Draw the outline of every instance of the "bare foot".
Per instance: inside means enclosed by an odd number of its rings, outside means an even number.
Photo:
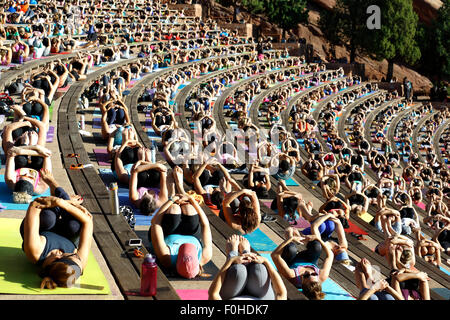
[[[239,235],[235,234],[231,235],[233,236],[230,236],[228,240],[227,239],[226,250],[228,253],[232,251],[238,252],[239,248]]]
[[[294,235],[294,228],[290,227],[287,227],[285,230],[285,231],[284,235],[286,240],[292,238]]]
[[[80,195],[74,195],[70,196],[70,199],[71,201],[76,203],[80,205],[82,204],[84,200],[83,199]]]
[[[245,251],[250,252],[251,252],[251,249],[249,241],[245,238],[245,237],[241,236],[239,238],[239,252],[242,253]]]
[[[370,261],[365,258],[363,258],[360,263],[361,265],[362,272],[364,272],[366,279],[367,283],[370,279],[373,283],[374,281],[373,274],[373,270]]]

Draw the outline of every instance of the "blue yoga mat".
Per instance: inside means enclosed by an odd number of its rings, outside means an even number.
[[[442,267],[439,267],[439,269],[448,275],[450,275],[450,272],[446,269]]]
[[[285,179],[286,186],[298,186],[300,185],[291,178],[290,178],[286,180]]]
[[[276,267],[271,257],[271,254],[267,253],[258,253],[262,256],[268,260],[272,265],[276,270]]]
[[[29,204],[17,204],[12,201],[12,192],[8,187],[6,184],[4,175],[0,175],[0,203],[6,208],[3,210],[27,210],[29,206]],[[41,195],[35,196],[34,195],[33,200],[39,197],[44,196],[50,196],[50,190],[49,188],[46,192]]]
[[[270,252],[274,251],[277,247],[277,245],[259,229],[258,229],[250,234],[243,235],[249,241],[252,248],[257,251],[263,251]],[[355,300],[355,298],[345,291],[345,290],[332,280],[328,278],[322,285],[322,290],[326,295],[324,300]],[[267,258],[275,267],[269,253],[259,253],[259,254]]]
[[[450,299],[450,290],[446,288],[434,288],[430,290],[432,290],[438,294],[445,299],[448,300]]]
[[[157,140],[161,140],[162,138],[158,135],[155,133],[153,129],[148,129],[147,132],[148,137],[151,139]]]
[[[132,207],[136,220],[136,225],[141,226],[150,226],[151,222],[152,216],[149,216],[141,214],[138,208],[134,207],[129,199],[129,192],[128,188],[123,187],[119,186],[118,191],[119,205],[121,206],[126,205]],[[98,169],[103,181],[107,184],[107,182],[114,181],[116,180],[113,175],[111,169]]]
[[[258,228],[253,232],[249,234],[244,235],[244,236],[249,242],[252,248],[257,251],[267,251],[271,252],[277,248],[277,245],[265,234]]]
[[[355,298],[348,293],[340,286],[329,278],[323,282],[322,285],[322,291],[326,294],[324,300],[356,300]]]
[[[324,299],[325,300],[356,300],[355,298],[348,293],[340,286],[332,280],[329,278],[323,283],[322,284],[322,289],[323,291],[326,295]],[[274,266],[275,269],[277,269],[269,253],[258,253],[262,256],[268,259],[270,263]]]
[[[92,127],[95,129],[100,129],[102,128],[101,123],[101,118],[93,118]]]

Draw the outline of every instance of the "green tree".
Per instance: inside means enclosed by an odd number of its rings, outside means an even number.
[[[346,46],[350,52],[350,63],[354,63],[357,55],[363,53],[367,46],[367,42],[372,30],[369,30],[366,25],[367,16],[366,11],[367,7],[371,5],[374,0],[337,0],[336,4],[332,10],[322,10],[320,14],[319,26],[327,39],[331,44],[332,46],[341,45]]]
[[[242,7],[244,7],[249,13],[254,14],[259,14],[264,12],[265,10],[265,4],[264,0],[242,0]]]
[[[436,18],[433,22],[428,34],[429,46],[433,52],[427,59],[431,62],[432,72],[438,76],[439,80],[443,79],[448,80],[450,79],[450,0],[443,0],[443,4],[440,8]]]
[[[416,34],[418,23],[418,17],[413,9],[412,0],[376,0],[372,2],[381,8],[381,30],[371,30],[372,35],[366,45],[366,49],[372,53],[371,55],[379,60],[387,59],[388,63],[388,69],[386,79],[389,82],[393,76],[394,62],[404,62],[408,64],[413,65],[421,58],[421,53],[418,45],[416,41]]]
[[[308,11],[306,7],[307,1],[305,0],[265,0],[265,12],[270,22],[278,25],[283,31],[283,36],[286,37],[286,32],[296,27],[300,23],[304,23],[308,21]]]

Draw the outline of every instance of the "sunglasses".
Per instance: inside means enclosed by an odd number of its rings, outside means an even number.
[[[307,273],[303,274],[303,278],[306,279],[311,277],[312,276],[317,276],[319,275],[315,272],[313,273]]]
[[[93,167],[93,165],[91,164],[72,164],[70,167],[70,169],[75,170],[77,170],[89,167]]]

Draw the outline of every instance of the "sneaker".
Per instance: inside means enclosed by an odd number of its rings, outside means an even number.
[[[276,221],[276,217],[271,215],[265,214],[263,214],[261,218],[261,221],[264,222],[272,222]]]

